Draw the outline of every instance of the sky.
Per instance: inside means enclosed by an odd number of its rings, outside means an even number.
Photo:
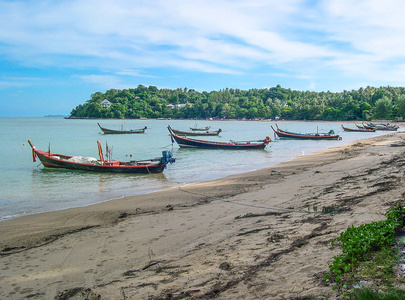
[[[368,86],[405,86],[405,1],[399,0],[319,0],[110,0],[0,0],[0,117],[39,117],[49,115],[69,115],[72,109],[90,99],[92,93],[114,89],[136,88],[139,84],[161,88],[188,88],[202,92],[231,88],[246,90],[253,88],[270,88],[277,85],[294,90],[342,92]]]

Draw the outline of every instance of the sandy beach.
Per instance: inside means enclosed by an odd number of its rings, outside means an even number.
[[[0,277],[2,284],[0,299],[275,299],[304,299],[311,296],[320,299],[334,299],[334,291],[323,278],[334,255],[339,254],[339,248],[331,246],[330,242],[349,226],[385,219],[383,214],[404,196],[405,132],[397,132],[308,155],[279,165],[210,182],[205,182],[139,196],[125,198],[85,207],[28,216],[0,222]]]

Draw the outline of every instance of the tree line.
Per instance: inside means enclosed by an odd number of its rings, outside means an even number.
[[[283,88],[279,85],[269,88],[243,90],[228,88],[217,91],[205,92],[199,92],[193,89],[184,88],[170,89],[159,89],[154,86],[148,86],[138,85],[137,88],[120,90],[116,89],[108,89],[105,93],[99,92],[92,94],[89,100],[73,109],[70,114],[70,118],[116,118],[127,119],[150,118],[199,118],[254,119],[259,118],[270,119],[279,118],[289,120],[354,120],[383,119],[392,120],[399,117],[405,119],[405,88],[385,86],[377,88],[368,86],[357,90],[338,92],[320,92],[300,91]],[[101,106],[102,100],[107,100],[112,104],[108,109]]]

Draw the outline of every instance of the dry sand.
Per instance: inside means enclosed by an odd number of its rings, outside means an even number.
[[[349,226],[384,219],[383,215],[392,204],[402,199],[404,193],[405,133],[398,132],[297,158],[289,162],[264,169],[222,179],[154,193],[147,195],[126,198],[86,207],[29,216],[0,222],[0,278],[1,282],[0,299],[209,299],[303,299],[310,296],[320,299],[333,299],[335,295],[323,278],[334,256],[340,251],[329,243]]]

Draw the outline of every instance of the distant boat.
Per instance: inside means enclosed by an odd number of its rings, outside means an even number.
[[[264,149],[271,141],[270,137],[266,137],[264,140],[246,141],[235,141],[223,142],[209,141],[190,138],[183,136],[178,135],[174,133],[170,126],[167,127],[171,135],[173,143],[174,139],[178,144],[180,148],[189,148],[212,149],[220,149],[241,150],[260,149]]]
[[[183,131],[172,129],[173,133],[178,134],[176,135],[189,136],[215,136],[220,135],[218,134],[223,131],[220,128],[216,131],[204,131],[206,132],[198,131]]]
[[[98,123],[97,123],[100,128],[103,132],[105,134],[136,134],[145,133],[145,130],[147,129],[146,125],[145,127],[141,129],[123,130],[118,130],[108,129],[103,127]]]
[[[203,128],[199,128],[193,127],[195,128],[190,127],[191,130],[194,131],[208,131],[211,127],[212,126],[207,126]]]
[[[135,160],[127,162],[111,160],[104,160],[101,146],[101,142],[98,141],[98,148],[100,159],[88,157],[72,156],[54,153],[47,151],[38,150],[30,140],[27,140],[32,148],[33,160],[35,162],[37,156],[45,168],[62,168],[66,169],[96,172],[128,173],[162,173],[168,163],[172,163],[175,161],[170,151],[162,151],[162,157],[153,159],[136,161]]]
[[[349,132],[374,132],[377,130],[373,129],[359,128],[353,128],[355,129],[345,127],[345,126],[342,125],[344,124],[341,125],[344,131]]]
[[[332,130],[327,133],[304,133],[306,134],[300,133],[295,133],[279,129],[278,125],[276,123],[277,130],[275,130],[272,125],[271,127],[278,137],[283,138],[296,139],[317,140],[338,140],[342,138],[338,135],[334,134],[334,131]]]
[[[388,123],[386,124],[377,124],[370,123],[366,124],[363,124],[365,128],[370,129],[380,130],[387,131],[397,131],[399,127],[400,126],[394,125],[392,125]]]

